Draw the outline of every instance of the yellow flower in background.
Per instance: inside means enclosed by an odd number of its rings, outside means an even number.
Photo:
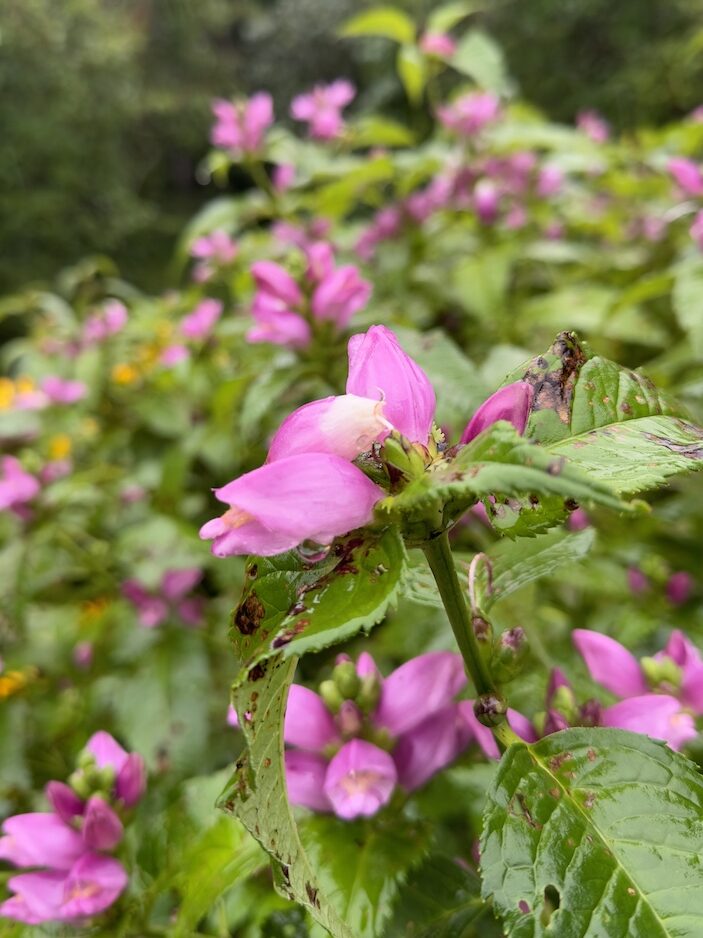
[[[84,601],[81,606],[79,621],[79,626],[84,627],[98,619],[104,612],[108,606],[109,602],[107,598],[103,597]]]
[[[65,434],[60,434],[53,437],[49,440],[49,458],[52,460],[61,460],[65,459],[71,454],[72,448],[72,442],[69,436]]]
[[[0,378],[0,409],[7,409],[10,407],[15,396],[15,386],[12,380],[2,377],[4,378]]]
[[[139,373],[135,366],[127,363],[117,363],[112,369],[111,375],[113,380],[118,384],[127,385],[131,384],[137,381]]]
[[[22,691],[39,677],[39,670],[34,666],[28,666],[20,670],[12,670],[0,675],[0,700],[6,699]]]

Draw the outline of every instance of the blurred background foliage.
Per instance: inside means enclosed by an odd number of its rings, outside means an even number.
[[[0,174],[0,290],[49,277],[60,267],[87,252],[106,252],[117,259],[126,275],[151,287],[162,287],[173,240],[187,217],[212,194],[197,181],[196,168],[206,152],[210,98],[265,87],[271,91],[280,114],[296,89],[346,73],[363,91],[360,104],[403,116],[407,108],[400,84],[389,75],[387,60],[394,50],[384,38],[351,44],[338,39],[338,26],[352,13],[372,4],[341,0],[71,0],[5,0],[0,8]],[[570,122],[586,106],[600,110],[617,129],[659,123],[687,114],[703,97],[703,0],[503,0],[475,5],[472,21],[498,40],[521,95],[540,107],[549,118]],[[426,0],[407,0],[399,6],[420,22],[436,5]]]

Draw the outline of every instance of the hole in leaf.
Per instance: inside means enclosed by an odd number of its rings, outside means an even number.
[[[549,884],[544,888],[544,904],[540,918],[542,925],[549,925],[553,914],[560,906],[560,894],[556,886]]]

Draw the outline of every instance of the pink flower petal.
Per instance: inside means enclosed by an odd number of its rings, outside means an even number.
[[[98,769],[109,766],[114,769],[116,773],[119,773],[128,758],[128,754],[116,741],[110,734],[104,731],[97,731],[89,740],[85,748],[94,756]]]
[[[434,389],[423,370],[403,350],[393,332],[384,326],[372,326],[366,333],[352,336],[348,344],[349,372],[346,389],[347,393],[385,401],[385,415],[395,428],[413,442],[426,444],[431,430],[436,404]]]
[[[122,839],[123,833],[123,826],[118,816],[100,795],[93,795],[87,802],[81,834],[86,847],[91,850],[100,851],[112,851]]]
[[[519,381],[500,389],[485,401],[476,411],[462,434],[460,442],[464,444],[469,442],[494,423],[500,420],[504,420],[510,422],[520,434],[524,433],[533,397],[533,391],[532,386],[525,382]]]
[[[473,729],[465,719],[460,704],[452,704],[437,711],[407,732],[400,736],[393,753],[398,775],[398,783],[407,790],[413,790],[420,787],[433,775],[452,762],[468,745],[474,735]]]
[[[682,710],[680,702],[670,695],[646,694],[641,696],[631,697],[603,710],[602,721],[603,726],[620,728],[666,741],[674,749],[679,749],[697,735],[693,718]]]
[[[638,661],[627,649],[614,639],[594,631],[577,629],[572,632],[572,640],[578,651],[582,656],[593,680],[612,692],[622,697],[646,694],[648,690],[647,684]]]
[[[353,739],[342,747],[329,764],[325,780],[324,790],[336,814],[345,819],[373,815],[390,800],[397,780],[397,771],[391,755],[368,742],[360,739]]]
[[[27,813],[13,816],[5,820],[2,826],[5,836],[0,838],[0,858],[19,866],[43,866],[59,870],[68,870],[85,849],[80,835],[53,813]]]
[[[450,652],[433,652],[413,658],[391,673],[384,681],[375,719],[378,724],[384,726],[394,735],[398,736],[417,726],[432,714],[446,707],[467,683],[463,662],[460,655]]]
[[[333,719],[319,695],[301,685],[291,684],[286,708],[284,728],[284,739],[289,744],[307,750],[322,750],[329,744],[340,739]]]
[[[285,751],[285,762],[286,786],[289,800],[292,804],[306,807],[315,811],[331,811],[331,805],[324,791],[324,785],[327,768],[327,761],[319,754],[306,751],[293,749]]]
[[[70,921],[96,915],[102,912],[115,902],[127,885],[128,877],[123,865],[114,858],[88,853],[81,857],[71,870],[65,882],[60,918],[64,921]]]

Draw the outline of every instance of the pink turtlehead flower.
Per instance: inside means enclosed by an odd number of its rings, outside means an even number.
[[[346,393],[384,402],[384,415],[393,427],[413,442],[426,444],[431,431],[436,404],[435,392],[426,374],[414,360],[404,352],[393,332],[387,326],[373,326],[365,333],[352,336],[348,343],[349,368]]]
[[[98,731],[88,741],[86,748],[94,757],[98,768],[111,767],[114,771],[116,776],[113,790],[115,797],[127,807],[131,807],[139,801],[144,793],[146,786],[146,771],[143,757],[136,753],[127,753],[114,739],[111,735],[104,731]]]
[[[454,698],[467,684],[461,656],[448,652],[433,652],[410,660],[383,679],[370,655],[362,653],[355,668],[361,685],[370,681],[375,688],[377,703],[364,711],[354,698],[347,698],[336,713],[331,712],[320,695],[295,683],[290,690],[284,725],[284,738],[289,747],[286,753],[286,780],[290,802],[313,810],[332,812],[344,819],[373,815],[388,803],[397,786],[409,791],[419,788],[433,775],[449,764],[476,738],[472,706],[469,701],[455,702]]]
[[[158,590],[154,592],[150,591],[136,579],[127,579],[122,585],[122,594],[136,607],[140,624],[149,629],[160,625],[172,616],[176,616],[189,625],[199,625],[202,617],[203,601],[201,597],[187,596],[202,579],[202,571],[197,568],[167,570],[164,574]]]
[[[609,138],[610,132],[608,123],[596,112],[592,110],[587,110],[578,114],[576,124],[577,128],[587,135],[593,142],[600,143],[605,143]]]
[[[689,233],[691,237],[696,243],[700,250],[703,250],[703,209],[696,214],[696,215],[689,229]]]
[[[13,895],[0,905],[0,916],[31,925],[39,925],[50,922],[65,922],[80,926],[86,919],[101,913],[116,901],[127,885],[128,877],[121,863],[113,858],[93,853],[84,853],[69,871],[52,871],[23,873],[10,878],[7,884]]]
[[[28,813],[13,816],[5,820],[2,826],[3,835],[0,839],[0,858],[19,867],[30,867],[39,866],[57,870],[68,870],[85,851],[85,845],[80,833],[68,826],[60,817],[52,813]]]
[[[19,460],[11,456],[0,457],[0,511],[7,510],[21,510],[23,506],[32,501],[39,493],[41,489],[41,484],[37,478],[24,470]]]
[[[112,299],[105,302],[100,310],[87,318],[83,326],[82,339],[84,346],[90,346],[102,342],[121,331],[127,323],[128,313],[126,306],[118,300]]]
[[[309,123],[309,134],[312,138],[320,140],[330,140],[339,137],[344,127],[341,111],[355,98],[356,90],[352,83],[342,78],[327,85],[316,85],[311,92],[296,96],[291,103],[290,114],[294,119]]]
[[[461,136],[474,136],[487,126],[497,121],[501,115],[500,100],[497,95],[487,92],[471,92],[461,96],[448,105],[440,106],[437,110],[437,115],[440,122],[447,129]]]
[[[538,195],[542,198],[547,198],[559,192],[562,187],[564,180],[564,175],[561,169],[557,166],[553,164],[546,164],[540,169],[538,177],[536,190]]]
[[[180,325],[180,331],[187,339],[200,340],[207,338],[211,333],[223,310],[223,303],[219,300],[208,298],[201,301],[192,312],[182,319]]]
[[[331,225],[327,219],[321,218],[316,218],[303,225],[296,225],[289,222],[279,221],[274,223],[271,228],[271,233],[279,242],[305,250],[314,242],[326,237],[329,233]]]
[[[503,420],[510,422],[520,434],[524,433],[529,415],[534,394],[532,386],[525,381],[518,381],[500,389],[491,396],[478,408],[464,430],[460,439],[461,444],[468,443],[490,426],[498,421]]]
[[[211,141],[214,146],[228,151],[235,157],[257,154],[262,148],[265,133],[274,120],[272,96],[265,92],[257,92],[248,99],[235,102],[217,98],[212,104],[212,110],[216,119],[211,132]]]
[[[48,398],[51,403],[60,404],[71,404],[81,399],[87,394],[88,390],[87,386],[81,381],[70,380],[66,380],[56,376],[48,376],[41,381],[41,389]]]
[[[296,174],[296,167],[292,164],[279,164],[273,169],[272,176],[272,182],[275,190],[279,193],[285,192],[293,186]]]
[[[190,255],[198,260],[193,272],[193,279],[201,283],[210,279],[216,272],[218,268],[227,266],[236,258],[239,249],[236,243],[226,231],[218,229],[207,235],[201,236],[194,241],[190,249]]]
[[[497,219],[500,203],[501,193],[499,187],[492,181],[488,179],[481,179],[474,188],[473,197],[474,208],[479,219],[483,224],[491,224]]]
[[[660,681],[651,687],[644,666],[627,649],[614,639],[595,631],[576,629],[572,634],[573,642],[584,660],[592,679],[619,697],[629,698],[647,694],[653,689],[678,699],[680,704],[698,714],[703,714],[703,661],[697,648],[678,630],[673,631],[665,648],[652,658],[660,664],[667,661],[675,666],[672,676],[664,670]]]
[[[291,549],[307,539],[326,545],[337,536],[364,525],[371,520],[375,503],[384,495],[383,490],[373,483],[352,463],[338,456],[314,452],[280,458],[248,473],[214,491],[217,498],[231,507],[223,515],[206,523],[200,530],[200,537],[213,540],[213,553],[221,557],[240,554],[274,555]]]
[[[160,355],[159,360],[160,364],[166,368],[172,368],[190,359],[191,354],[189,348],[182,344],[171,344],[163,349]]]
[[[340,328],[345,328],[354,314],[365,306],[371,294],[371,284],[361,278],[357,269],[352,265],[345,265],[329,272],[321,280],[312,295],[311,308],[313,316],[319,320],[331,320]]]
[[[674,157],[669,159],[667,166],[668,171],[678,186],[686,196],[700,196],[703,192],[703,176],[700,168],[697,164],[690,160],[682,157]]]
[[[456,41],[447,33],[437,32],[426,32],[421,37],[419,43],[419,47],[424,54],[444,58],[450,58],[455,54],[457,47]]]

